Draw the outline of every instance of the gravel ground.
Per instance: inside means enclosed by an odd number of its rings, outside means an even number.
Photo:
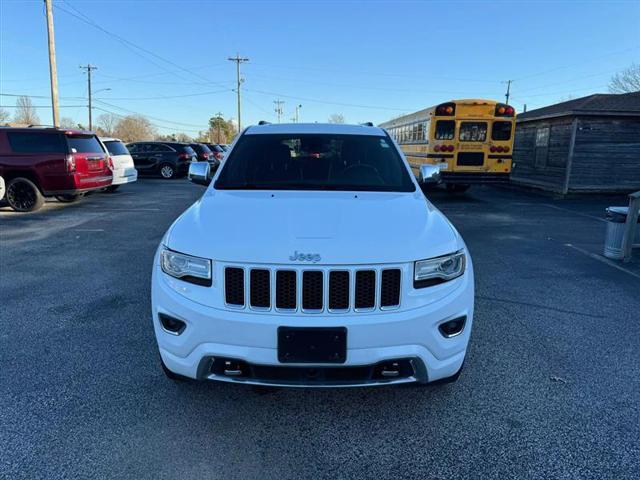
[[[625,201],[611,198],[557,200],[550,197],[480,186],[459,197],[434,192],[432,199],[460,229],[473,255],[477,282],[477,300],[474,330],[465,370],[456,384],[427,388],[405,387],[354,389],[256,391],[248,386],[210,383],[173,384],[161,372],[150,319],[150,268],[154,251],[165,229],[203,190],[185,181],[142,180],[113,194],[94,194],[71,206],[50,202],[36,214],[16,214],[0,207],[0,478],[66,478],[297,479],[301,478],[542,479],[638,479],[640,470],[640,258],[624,268],[602,259],[603,207]]]

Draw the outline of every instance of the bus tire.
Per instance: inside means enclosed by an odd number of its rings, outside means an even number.
[[[447,192],[454,193],[463,193],[467,191],[470,187],[470,185],[468,184],[454,184],[448,183],[447,182],[446,187]]]

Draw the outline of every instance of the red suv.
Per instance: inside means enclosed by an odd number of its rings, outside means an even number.
[[[111,159],[93,132],[32,127],[26,128],[5,127],[0,129],[0,176],[4,177],[6,185],[6,200],[14,210],[24,212],[37,210],[44,205],[44,196],[55,196],[59,201],[68,202],[76,200],[82,193],[111,186],[112,176]]]

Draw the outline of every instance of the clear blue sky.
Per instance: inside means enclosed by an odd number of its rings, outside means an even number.
[[[454,98],[504,98],[504,80],[513,79],[512,104],[521,112],[524,102],[531,109],[565,99],[604,91],[612,74],[640,60],[640,1],[442,1],[283,1],[54,0],[60,97],[63,115],[86,124],[87,118],[86,97],[86,79],[78,65],[91,63],[99,67],[94,73],[94,90],[112,88],[95,94],[97,107],[120,114],[137,112],[150,116],[161,132],[195,132],[206,127],[207,119],[218,111],[235,119],[235,65],[225,59],[237,52],[251,60],[243,66],[243,124],[254,123],[261,119],[275,120],[273,100],[284,99],[285,120],[291,119],[295,104],[302,104],[300,121],[325,121],[333,113],[342,113],[348,122],[381,121]],[[0,0],[0,93],[49,97],[46,27],[43,0]],[[39,112],[42,122],[51,122],[51,109],[42,107]],[[15,97],[0,96],[1,105],[15,105]],[[33,98],[34,104],[48,106],[49,98]],[[91,25],[96,22],[110,35]],[[158,98],[193,94],[182,98]]]

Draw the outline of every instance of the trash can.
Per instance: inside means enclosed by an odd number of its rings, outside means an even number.
[[[623,259],[622,245],[625,228],[625,224],[628,212],[628,207],[608,207],[606,210],[606,217],[607,221],[604,251],[605,257],[613,259]],[[636,226],[635,237],[633,241],[634,245],[640,243],[640,226]]]

